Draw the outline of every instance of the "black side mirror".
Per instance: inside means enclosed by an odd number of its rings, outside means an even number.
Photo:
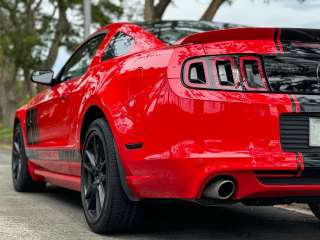
[[[32,82],[33,82],[44,85],[52,85],[53,81],[53,77],[54,73],[52,70],[37,70],[39,71],[34,71],[31,76],[31,78]]]

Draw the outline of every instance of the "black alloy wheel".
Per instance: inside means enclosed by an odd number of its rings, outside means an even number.
[[[87,130],[82,152],[81,177],[81,198],[85,216],[87,223],[93,232],[103,234],[109,234],[134,230],[141,225],[144,211],[140,202],[131,201],[127,196],[122,187],[118,164],[117,148],[115,144],[111,130],[105,119],[101,118],[93,121]]]
[[[88,137],[84,150],[83,166],[83,170],[82,175],[85,206],[91,219],[96,221],[100,216],[105,202],[106,194],[106,173],[107,175],[106,166],[106,155],[103,146],[102,141],[97,131],[92,131]]]
[[[12,175],[14,183],[16,183],[21,175],[22,165],[22,160],[23,156],[22,153],[23,149],[22,148],[22,141],[20,131],[16,131],[13,138],[12,153]]]

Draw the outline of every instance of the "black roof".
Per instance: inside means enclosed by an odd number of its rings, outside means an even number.
[[[228,23],[215,22],[203,21],[198,21],[176,20],[171,20],[173,21],[167,20],[169,21],[155,21],[137,22],[134,23],[143,27],[147,30],[155,35],[160,39],[166,43],[171,44],[182,38],[187,36],[191,34],[208,31],[241,27],[245,26]]]

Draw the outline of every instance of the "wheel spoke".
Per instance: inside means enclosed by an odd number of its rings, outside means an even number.
[[[99,191],[97,191],[95,196],[96,200],[96,215],[98,216],[100,215],[102,206],[101,207],[100,195]]]
[[[100,183],[98,186],[98,191],[97,191],[99,194],[99,198],[101,206],[102,207],[104,203],[105,197],[105,191],[103,185]]]
[[[12,169],[14,178],[16,179],[17,177],[18,164],[16,160],[14,160],[12,164]]]
[[[87,175],[86,184],[85,199],[89,199],[91,197],[94,186],[95,183],[92,181],[92,177],[91,175]]]
[[[95,183],[94,182],[91,186],[90,196],[87,198],[89,199],[88,202],[88,209],[92,209],[90,210],[94,209],[96,200],[95,198],[96,198],[97,187]]]
[[[98,163],[98,158],[97,143],[96,136],[94,136],[93,139],[93,147],[95,159]]]
[[[89,185],[87,189],[86,188],[85,199],[89,199],[91,197],[92,191],[92,185]]]
[[[15,152],[16,150],[16,153],[20,154],[20,147],[19,143],[15,141],[13,145],[14,149]]]
[[[104,160],[102,160],[101,163],[100,162],[97,170],[100,172],[104,172],[104,169],[105,165],[106,165]]]
[[[13,151],[16,155],[20,155],[20,148],[19,143],[15,141],[13,147]]]
[[[93,170],[96,170],[96,164],[95,157],[90,151],[86,150],[85,152],[87,157],[88,157],[90,163]]]
[[[94,207],[95,203],[95,195],[91,195],[91,196],[88,201],[88,210],[93,210],[95,206]]]
[[[16,172],[17,170],[18,164],[16,160],[14,160],[13,163],[13,171]]]
[[[17,166],[18,164],[17,171],[17,176],[19,176],[21,171],[21,168],[22,166],[20,162],[18,162]]]
[[[92,174],[94,171],[93,170],[87,163],[83,163],[83,167],[89,172]]]
[[[100,181],[101,185],[103,183],[105,183],[106,177],[106,175],[102,175]]]

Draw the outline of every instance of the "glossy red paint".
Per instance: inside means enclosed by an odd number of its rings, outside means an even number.
[[[86,112],[93,107],[98,108],[102,111],[112,130],[126,176],[126,181],[137,198],[166,198],[199,199],[206,184],[215,177],[228,176],[235,180],[237,188],[234,198],[238,200],[261,197],[302,196],[316,196],[320,194],[320,185],[264,185],[258,179],[254,171],[303,171],[303,161],[301,156],[297,159],[296,154],[284,151],[280,143],[279,117],[283,113],[300,112],[299,102],[295,100],[295,110],[288,94],[277,94],[199,89],[188,88],[182,84],[181,74],[184,62],[190,58],[213,55],[252,54],[258,55],[279,54],[279,49],[275,40],[275,29],[241,29],[225,30],[196,34],[186,38],[171,46],[168,46],[138,26],[126,23],[116,23],[103,28],[97,32],[107,31],[106,36],[100,45],[89,68],[83,76],[60,83],[39,93],[25,106],[17,110],[16,119],[20,122],[23,129],[27,151],[42,152],[42,157],[34,158],[29,155],[31,176],[39,177],[58,185],[76,190],[80,190],[80,158],[61,158],[61,151],[77,151],[81,153],[81,133]],[[119,31],[124,32],[134,38],[135,44],[128,54],[104,61],[100,59],[113,36]],[[28,144],[26,130],[26,111],[36,107],[39,136],[38,143]],[[144,143],[141,149],[128,150],[125,144]],[[55,156],[48,157],[48,151],[56,152]]]

